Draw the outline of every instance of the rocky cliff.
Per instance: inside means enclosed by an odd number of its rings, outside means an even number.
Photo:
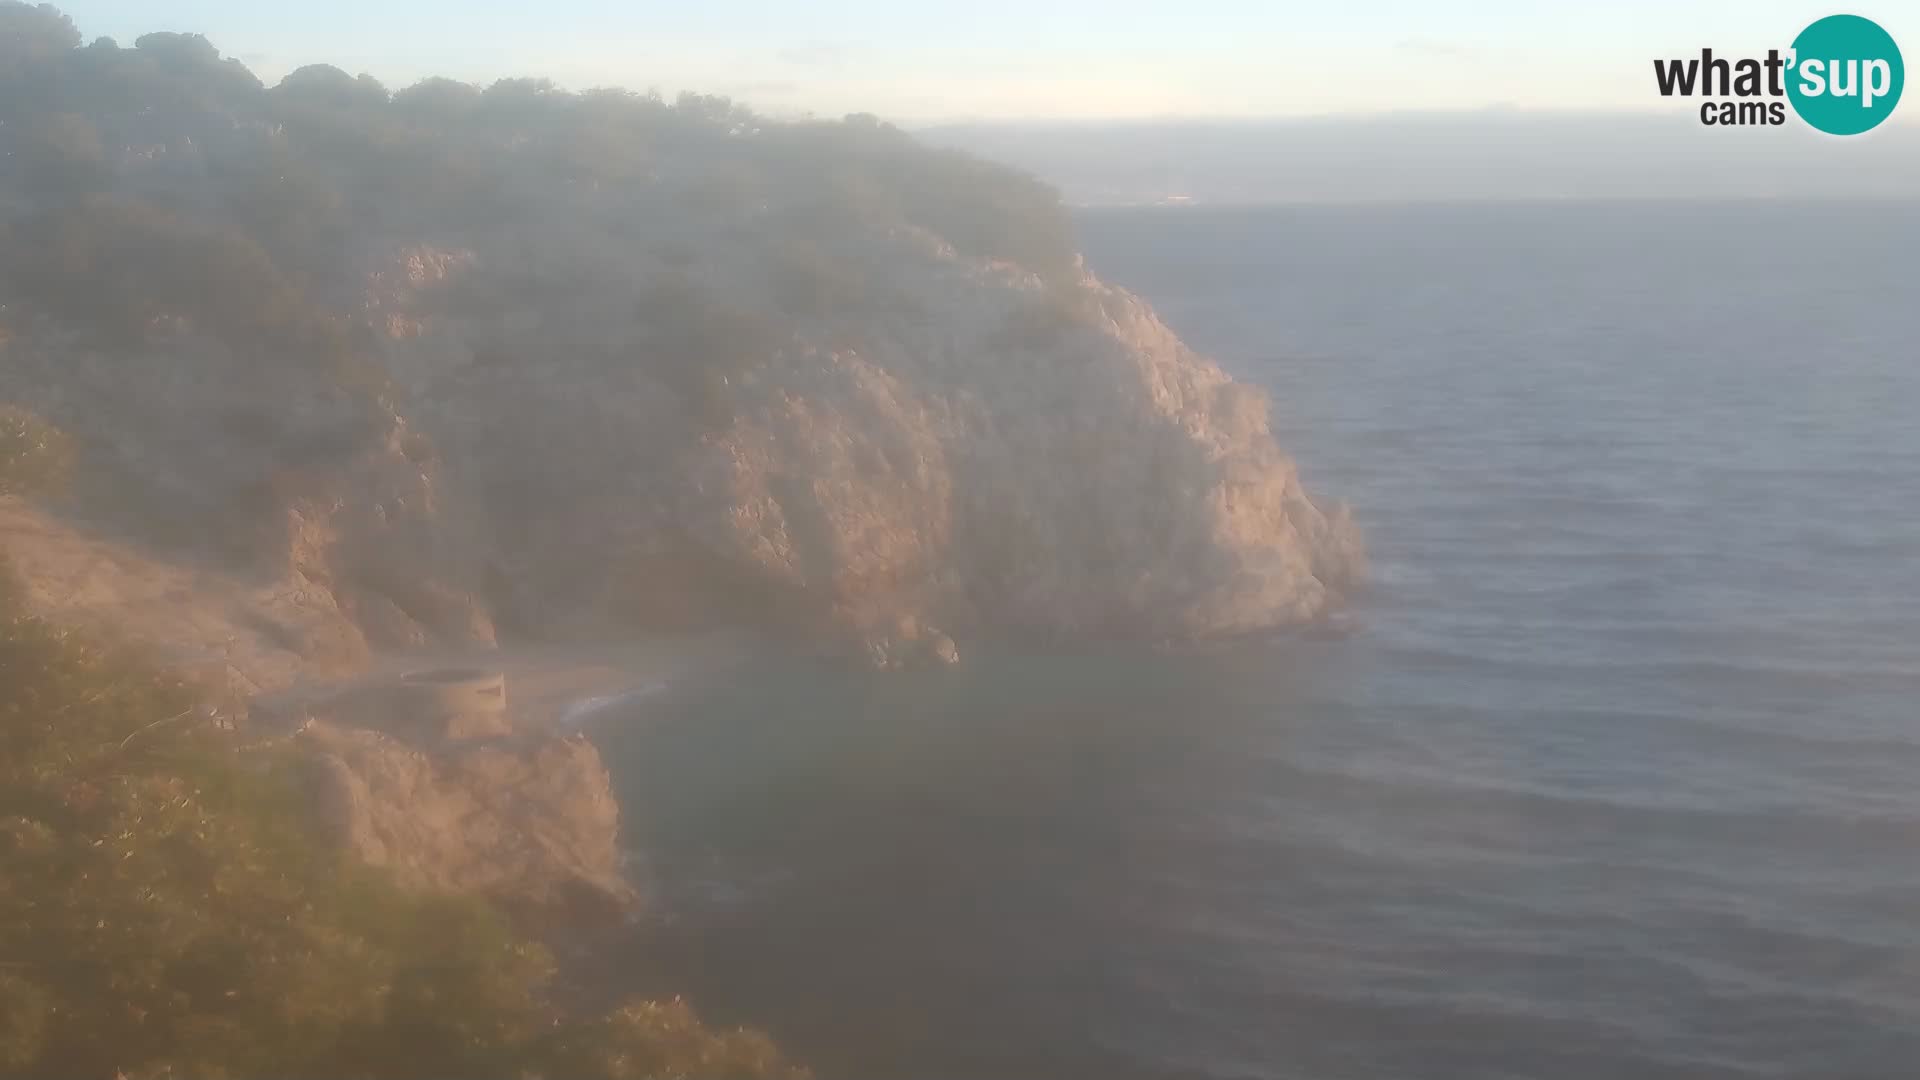
[[[1240,633],[1316,618],[1361,571],[1355,529],[1311,499],[1269,431],[1264,396],[1185,347],[1138,298],[1102,283],[1077,261],[1058,198],[1030,180],[961,156],[929,151],[873,120],[776,125],[714,99],[565,94],[525,80],[481,90],[435,80],[399,93],[315,67],[268,91],[202,39],[176,35],[80,49],[52,32],[1,80],[0,400],[29,407],[73,434],[83,462],[71,511],[93,530],[249,573],[337,614],[305,649],[348,663],[371,650],[492,641],[499,629],[546,636],[628,620],[659,626],[737,623],[792,629],[887,665],[953,658],[952,636],[1060,634],[1185,638]]]
[[[418,746],[382,731],[319,719],[305,727],[297,741],[316,814],[328,832],[357,859],[390,870],[403,888],[483,896],[528,925],[579,929],[617,920],[636,908],[637,897],[622,875],[618,839],[619,809],[597,750],[583,736],[534,733],[503,739]]]

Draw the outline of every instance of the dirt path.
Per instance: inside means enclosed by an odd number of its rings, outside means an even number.
[[[236,699],[251,699],[256,714],[287,717],[302,705],[396,678],[405,671],[438,667],[472,667],[503,671],[508,677],[508,704],[517,727],[551,727],[582,701],[640,691],[707,672],[743,656],[748,647],[746,636],[731,632],[649,637],[608,644],[512,645],[499,649],[374,655],[329,645],[352,634],[329,596],[290,582],[249,576],[214,567],[172,561],[110,536],[104,536],[16,497],[0,497],[0,550],[21,580],[30,609],[53,619],[147,647],[161,663],[204,679]]]
[[[705,677],[741,659],[751,647],[746,637],[731,631],[706,634],[645,638],[610,644],[509,646],[498,650],[396,654],[377,658],[370,667],[350,678],[303,678],[285,691],[257,698],[256,707],[265,714],[285,716],[300,711],[301,707],[396,680],[406,672],[437,668],[474,668],[506,674],[508,709],[517,730],[543,730],[576,721],[599,701],[652,692],[677,682]]]

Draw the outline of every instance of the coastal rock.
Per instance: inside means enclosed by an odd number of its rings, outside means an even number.
[[[878,610],[885,619],[917,619],[990,632],[1190,638],[1239,633],[1310,620],[1330,609],[1362,570],[1359,538],[1343,513],[1322,513],[1270,436],[1265,397],[1188,349],[1137,298],[1085,276],[1071,307],[1016,271],[973,265],[936,249],[916,264],[901,254],[899,274],[927,301],[944,296],[950,314],[917,322],[880,318],[863,352],[803,351],[738,390],[735,422],[703,444],[705,474],[689,486],[684,519],[730,556],[842,613]]]
[[[367,644],[328,591],[265,573],[230,571],[177,560],[19,497],[0,496],[0,551],[19,582],[27,609],[56,621],[148,647],[155,659],[204,683],[213,697],[241,705],[256,694],[278,692],[301,680],[322,680],[351,673],[366,662]]]
[[[884,630],[866,632],[861,639],[867,665],[877,670],[899,670],[931,667],[954,666],[960,663],[960,655],[954,640],[945,633],[910,616],[896,618],[891,627]]]
[[[201,288],[161,259],[126,297],[67,280],[46,207],[0,208],[48,250],[16,244],[0,290],[7,328],[0,393],[72,432],[82,459],[77,505],[101,525],[177,556],[233,566],[315,598],[349,627],[295,647],[342,666],[373,649],[491,645],[496,614],[533,637],[593,621],[768,626],[888,667],[950,660],[951,643],[898,630],[909,622],[959,636],[1188,638],[1241,634],[1314,620],[1335,608],[1363,570],[1359,535],[1343,512],[1315,502],[1271,434],[1265,396],[1190,349],[1139,299],[1075,262],[1060,208],[1019,181],[914,153],[855,122],[801,154],[826,129],[783,132],[688,116],[687,145],[617,183],[587,182],[516,139],[488,147],[487,203],[455,215],[425,188],[321,156],[377,229],[342,218],[323,251],[303,243],[269,258],[225,205],[202,216],[175,209],[179,175],[137,160],[118,179],[129,200],[61,207],[53,219],[98,240],[97,277],[150,249],[202,257],[230,272],[221,289]],[[837,178],[869,153],[913,168],[889,184],[959,169],[944,197],[909,208]],[[272,129],[214,124],[208,155],[254,161]],[[780,181],[733,191],[726,179],[748,166]],[[1022,222],[1059,233],[1044,247],[1026,243]],[[33,302],[12,308],[11,278]],[[125,118],[136,134],[164,117]]]
[[[618,810],[606,769],[595,747],[583,737],[542,734],[421,746],[380,731],[315,719],[296,738],[319,819],[342,846],[364,862],[389,869],[408,888],[482,895],[530,924],[578,926],[620,919],[636,907],[636,896],[619,871]]]
[[[703,607],[737,619],[789,626],[884,668],[951,661],[950,640],[916,656],[917,624],[970,635],[1098,636],[1185,640],[1310,622],[1334,609],[1363,572],[1362,543],[1343,509],[1322,510],[1271,436],[1265,395],[1186,347],[1140,299],[1085,272],[1063,287],[1006,264],[963,256],[927,233],[865,237],[846,262],[866,269],[856,332],[802,317],[779,320],[752,361],[689,390],[653,367],[606,359],[645,352],[662,316],[619,303],[668,271],[640,257],[604,251],[568,233],[534,256],[497,251],[482,238],[448,273],[498,302],[484,319],[445,310],[431,292],[388,300],[421,320],[428,333],[387,343],[392,366],[422,394],[417,420],[456,461],[488,478],[508,562],[539,580],[538,595],[612,599],[622,581],[643,580],[675,610]],[[683,306],[724,302],[726,312],[779,312],[750,237],[712,252]],[[545,265],[591,259],[567,311],[489,281],[513,257]],[[593,346],[555,346],[556,323]],[[620,597],[627,610],[646,611],[647,596]],[[488,352],[515,357],[513,364],[487,364]]]

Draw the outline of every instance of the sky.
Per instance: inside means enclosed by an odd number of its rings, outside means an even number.
[[[573,89],[606,86],[725,94],[775,115],[873,113],[907,124],[957,120],[1283,117],[1493,108],[1627,110],[1673,108],[1653,91],[1651,59],[1714,49],[1721,54],[1763,55],[1835,8],[1780,0],[1624,0],[1579,4],[1534,0],[1286,2],[1279,0],[972,0],[963,3],[902,0],[544,0],[538,3],[442,0],[55,0],[87,37],[112,36],[125,46],[150,30],[199,31],[270,83],[306,63],[326,62],[400,87],[432,74],[485,83],[501,77],[541,74]],[[1877,19],[1915,60],[1920,40],[1920,4],[1872,0],[1849,11]]]

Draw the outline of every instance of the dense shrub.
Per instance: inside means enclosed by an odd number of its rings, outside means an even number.
[[[205,715],[193,687],[128,654],[22,614],[11,588],[0,588],[0,881],[0,1076],[97,1078],[122,1077],[665,1077],[757,1078],[799,1076],[762,1036],[706,1029],[682,1003],[636,1002],[589,1022],[565,1022],[542,998],[553,965],[542,949],[519,940],[499,916],[475,900],[405,894],[374,872],[331,853],[308,831],[284,749],[246,750]]]
[[[904,131],[860,114],[834,124],[797,124],[770,133],[771,158],[808,166],[803,176],[817,177],[819,197],[842,217],[864,218],[871,221],[904,220],[943,237],[960,253],[1010,261],[1058,283],[1075,279],[1076,246],[1070,217],[1053,189],[1024,173],[956,151],[929,150]]]
[[[111,161],[97,126],[84,116],[73,113],[51,113],[33,117],[25,126],[20,150],[22,179],[30,192],[72,194],[95,190],[107,183],[112,175]]]
[[[196,99],[199,104],[234,104],[263,90],[261,82],[237,59],[223,59],[215,46],[204,35],[189,33],[157,32],[140,36],[135,42],[135,49],[144,56],[151,57],[159,69],[178,78],[182,87],[192,83],[208,96]]]
[[[242,350],[274,350],[301,355],[331,345],[325,314],[309,305],[253,235],[231,222],[207,223],[153,203],[100,196],[71,203],[22,223],[0,266],[5,282],[24,298],[114,342],[134,344],[145,339],[157,322],[177,318]],[[300,227],[297,217],[285,227]]]
[[[254,127],[280,131],[282,155],[269,166],[256,166],[299,192],[330,190],[405,206],[411,218],[460,226],[504,212],[514,183],[642,185],[664,179],[679,186],[684,206],[701,215],[742,217],[770,204],[832,207],[823,229],[855,222],[876,230],[907,223],[932,230],[963,253],[1011,261],[1050,278],[1072,277],[1074,248],[1069,218],[1052,189],[1026,175],[955,152],[928,150],[901,130],[864,115],[837,122],[771,122],[724,97],[684,93],[672,102],[612,89],[569,94],[545,79],[506,79],[484,89],[437,77],[391,93],[375,81],[322,64],[298,68],[271,92],[199,34],[145,34],[131,50],[103,41],[85,49],[64,15],[0,0],[0,57],[19,57],[13,66],[0,61],[0,116],[33,117],[44,131],[44,151],[28,155],[48,177],[72,174],[95,186],[119,149],[187,135],[214,154]],[[196,192],[199,213],[214,219],[236,216],[234,205],[204,199],[226,188],[219,173],[247,164],[229,152],[212,165],[214,190]],[[259,228],[259,214],[243,214],[247,229]]]
[[[429,77],[409,87],[400,90],[393,95],[392,102],[398,112],[420,119],[437,119],[466,118],[478,109],[482,94],[479,87],[442,77]]]
[[[323,103],[342,108],[361,108],[383,106],[389,102],[390,94],[378,80],[366,75],[355,77],[332,65],[314,64],[301,67],[288,74],[272,92],[276,96],[291,100]]]
[[[69,17],[60,12],[50,4],[0,3],[0,69],[21,66],[61,54],[78,46],[82,38]]]
[[[791,317],[825,318],[835,315],[857,320],[869,298],[864,278],[843,260],[835,258],[829,248],[801,234],[771,238],[765,268],[773,299],[783,313]]]
[[[0,405],[0,495],[42,495],[58,493],[67,484],[74,460],[72,441],[66,434],[34,413],[13,405]]]
[[[657,278],[634,302],[634,318],[644,330],[644,355],[638,360],[693,406],[700,418],[718,426],[731,419],[730,388],[735,380],[773,360],[785,340],[777,327],[760,314],[736,306],[681,273],[668,272]]]

